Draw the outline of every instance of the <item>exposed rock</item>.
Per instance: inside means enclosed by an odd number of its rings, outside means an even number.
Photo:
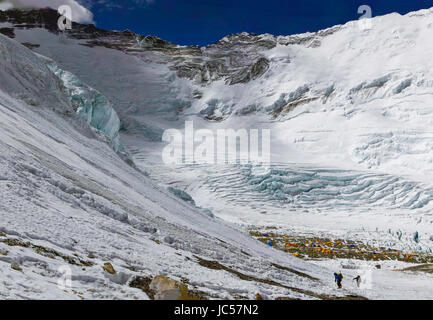
[[[31,50],[34,50],[32,49],[37,48],[41,46],[38,44],[33,44],[28,42],[25,42],[21,44],[25,46]]]
[[[419,272],[423,272],[433,274],[433,264],[421,264],[423,265],[419,265],[406,268],[402,269],[398,269],[394,271],[406,271]]]
[[[246,83],[250,81],[251,80],[251,76],[250,69],[248,68],[243,68],[238,72],[227,79],[226,83],[230,85],[233,85],[241,83]]]
[[[140,44],[141,47],[148,48],[171,48],[176,47],[176,45],[170,42],[165,41],[157,37],[148,35],[148,36],[141,37],[139,38]],[[130,35],[134,35],[134,33],[129,33]]]
[[[313,39],[315,40],[311,41],[311,43],[307,45],[307,47],[312,48],[316,48],[321,46],[321,41],[318,39]]]
[[[103,268],[107,273],[111,274],[115,274],[116,272],[114,268],[111,263],[107,262],[105,263],[104,264]]]
[[[10,28],[4,27],[6,28],[0,28],[0,33],[7,36],[7,37],[11,38],[15,38],[14,28]]]
[[[207,80],[205,73],[205,68],[201,65],[199,64],[186,62],[185,64],[177,65],[171,68],[172,69],[177,70],[177,76],[181,78],[185,78],[191,80],[196,80],[200,82],[206,82]]]
[[[46,9],[22,10],[16,9],[12,9],[5,11],[0,11],[0,22],[8,22],[13,24],[18,27],[23,28],[33,28],[42,27],[47,29],[53,32],[58,32],[58,27],[57,22],[60,15],[58,14],[56,10],[45,8]]]
[[[181,278],[181,282],[185,284],[189,284],[190,280],[188,278],[182,277]]]
[[[153,299],[154,301],[155,291],[150,288],[150,283],[152,282],[152,278],[150,277],[144,277],[136,276],[129,284],[130,287],[139,289],[146,293],[152,301]]]
[[[31,244],[32,249],[38,254],[44,256],[52,258],[59,257],[63,259],[66,262],[72,265],[83,266],[91,267],[94,264],[92,262],[83,260],[79,258],[77,254],[74,255],[77,257],[73,257],[65,255],[53,249],[44,247],[42,246]]]
[[[28,242],[24,242],[18,239],[10,238],[0,241],[9,246],[17,246],[24,247],[26,248],[30,246],[30,243]]]
[[[11,263],[11,268],[14,270],[18,271],[22,271],[22,269],[19,265],[15,263]]]

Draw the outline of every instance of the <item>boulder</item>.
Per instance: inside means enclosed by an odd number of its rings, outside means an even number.
[[[205,298],[202,293],[188,290],[188,286],[181,282],[172,279],[166,276],[158,275],[154,277],[149,286],[150,290],[154,293],[154,300],[199,300]]]
[[[22,271],[22,268],[17,264],[16,263],[12,263],[11,266],[12,269],[18,271]]]
[[[108,262],[104,264],[103,268],[107,273],[112,274],[112,275],[116,273],[115,269],[114,268],[111,263]]]

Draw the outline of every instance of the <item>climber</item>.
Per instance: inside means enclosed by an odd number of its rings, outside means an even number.
[[[356,280],[357,287],[360,288],[361,280],[361,276],[359,275],[352,280]]]
[[[341,272],[341,271],[337,274],[338,273],[334,273],[335,281],[336,282],[339,289],[343,288],[342,287],[342,284],[343,276]]]

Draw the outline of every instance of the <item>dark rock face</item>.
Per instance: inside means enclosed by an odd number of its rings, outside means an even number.
[[[267,35],[259,35],[251,33],[251,34],[243,32],[245,33],[233,34],[228,36],[208,47],[211,48],[215,48],[219,50],[233,50],[237,51],[241,50],[245,50],[249,51],[254,50],[262,51],[271,49],[275,47],[277,43],[277,39],[275,36]]]
[[[203,55],[212,61],[222,61],[222,67],[215,70],[208,68],[210,74],[213,75],[212,80],[219,80],[224,79],[227,84],[232,85],[240,83],[245,83],[258,78],[264,74],[269,69],[269,61],[264,57],[262,52],[274,48],[277,44],[277,38],[270,35],[260,35],[243,33],[228,36],[212,45],[205,47]]]
[[[206,85],[214,81],[223,80],[229,85],[233,85],[241,83],[245,83],[258,78],[264,74],[269,68],[269,61],[262,55],[262,51],[270,49],[276,46],[276,38],[271,36],[260,36],[243,33],[242,34],[232,35],[221,40],[216,43],[203,48],[195,47],[179,47],[175,48],[171,47],[170,53],[173,57],[170,68],[176,71],[179,78],[186,78],[196,82],[197,84]]]
[[[0,28],[0,33],[7,36],[7,37],[11,38],[15,38],[15,36],[14,29],[12,28]]]
[[[255,79],[263,75],[269,68],[269,62],[268,60],[264,58],[260,58],[252,67],[251,72],[253,79]]]
[[[154,36],[149,36],[142,37],[141,42],[142,47],[145,48],[166,48],[164,49],[172,48],[176,47],[176,45],[172,43],[165,41]]]
[[[252,66],[248,66],[239,71],[239,72],[231,77],[229,84],[232,85],[240,83],[246,83],[250,81],[258,78],[264,74],[269,68],[269,61],[265,58],[262,57],[257,60]]]

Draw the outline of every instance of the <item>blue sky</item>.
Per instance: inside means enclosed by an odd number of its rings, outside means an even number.
[[[433,0],[304,0],[300,1],[284,0],[129,0],[82,0],[81,3],[93,12],[95,21],[98,27],[121,30],[128,29],[144,35],[150,34],[183,45],[204,45],[213,43],[226,35],[243,31],[257,33],[269,33],[277,35],[286,35],[318,30],[359,18],[358,9],[359,5],[369,5],[372,10],[373,16],[381,15],[392,12],[398,12],[402,14],[419,9],[433,7]]]

